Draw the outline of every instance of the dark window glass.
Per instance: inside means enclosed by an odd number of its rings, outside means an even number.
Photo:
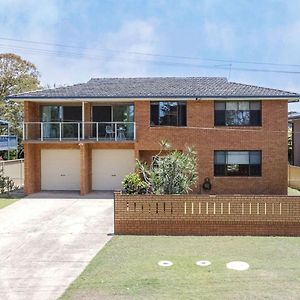
[[[151,105],[151,118],[150,122],[151,126],[186,126],[186,104],[182,102],[166,102],[160,101],[162,102],[152,102]]]
[[[93,106],[92,109],[93,118],[93,122],[112,122],[112,107],[110,106]]]
[[[261,176],[261,151],[214,151],[214,175],[217,176]]]
[[[261,111],[259,110],[251,110],[250,113],[250,125],[255,126],[261,126]]]
[[[44,122],[60,122],[61,120],[61,112],[62,110],[60,106],[51,105],[47,106],[42,106],[41,109],[41,121]]]
[[[178,108],[178,126],[186,126],[187,124],[187,116],[186,107],[185,103],[179,103]]]
[[[225,164],[223,165],[215,165],[214,168],[214,172],[215,176],[225,176],[225,170],[226,166]]]
[[[225,125],[225,110],[223,111],[215,110],[215,124],[216,126],[220,126]]]
[[[259,164],[257,165],[250,165],[250,176],[261,176],[261,165]]]
[[[79,131],[78,124],[73,122],[78,122],[82,120],[82,107],[80,106],[63,106],[63,122],[66,122],[70,124],[63,123],[62,128],[62,132],[63,138],[78,138]]]
[[[46,139],[52,139],[52,138],[56,139],[60,137],[60,132],[62,138],[78,139],[78,135],[80,135],[80,128],[77,123],[82,121],[82,110],[81,106],[60,106],[50,105],[48,106],[42,106],[41,111],[41,121],[44,122],[43,127],[43,138]],[[63,122],[61,125],[57,122]]]
[[[151,103],[151,126],[155,125],[159,125],[159,103]]]
[[[77,122],[82,120],[82,107],[80,106],[64,106],[63,109],[63,121],[66,122]]]
[[[159,121],[160,125],[173,126],[177,126],[178,122],[178,107],[177,102],[160,102],[159,117]]]
[[[215,126],[261,126],[261,101],[215,101]]]

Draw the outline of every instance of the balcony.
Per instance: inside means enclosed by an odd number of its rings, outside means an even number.
[[[136,129],[135,122],[23,122],[23,141],[39,141],[43,142],[48,141],[81,141],[85,140],[99,142],[115,142],[134,141],[136,137]]]

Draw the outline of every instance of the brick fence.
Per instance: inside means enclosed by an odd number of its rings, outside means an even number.
[[[151,235],[267,235],[300,236],[300,197],[287,196],[227,195],[124,195],[119,192],[115,192],[115,234],[122,234]]]

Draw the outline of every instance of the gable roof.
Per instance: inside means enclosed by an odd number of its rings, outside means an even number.
[[[288,119],[292,121],[293,120],[298,120],[299,119],[300,121],[300,113],[292,113],[294,114],[290,114],[288,117]]]
[[[300,94],[274,89],[232,82],[230,82],[224,77],[154,77],[150,78],[93,78],[86,83],[77,84],[70,86],[35,91],[8,96],[9,99],[25,99],[45,98],[49,99],[62,98],[155,98],[183,98],[187,97],[204,98],[254,98],[258,97],[263,98],[300,98]]]

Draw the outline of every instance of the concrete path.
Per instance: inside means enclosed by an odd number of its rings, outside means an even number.
[[[57,299],[71,283],[81,273],[91,260],[110,238],[108,234],[113,232],[113,199],[58,199],[24,198],[0,211],[0,299],[16,299],[37,300]]]

